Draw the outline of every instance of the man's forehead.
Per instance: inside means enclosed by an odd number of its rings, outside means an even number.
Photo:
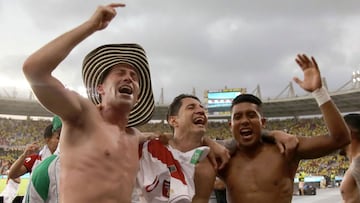
[[[232,109],[232,110],[234,113],[244,111],[253,110],[259,112],[259,107],[255,104],[248,102],[240,102],[242,103],[235,104]]]
[[[183,98],[182,101],[182,106],[193,105],[193,104],[196,105],[202,105],[202,103],[196,99],[194,98],[186,97],[188,98]]]
[[[128,69],[132,70],[138,74],[139,76],[139,72],[137,68],[130,64],[124,63],[120,63],[115,65],[111,68],[111,71],[116,70]]]

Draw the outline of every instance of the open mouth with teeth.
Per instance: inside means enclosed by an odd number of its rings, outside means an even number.
[[[240,135],[243,137],[248,137],[252,135],[252,130],[248,129],[244,129],[240,130]]]
[[[196,118],[193,120],[193,123],[199,125],[200,124],[201,125],[205,125],[206,121],[204,118],[200,117]]]
[[[124,94],[130,94],[128,95],[132,94],[133,91],[131,87],[127,86],[121,86],[118,90],[119,93]]]

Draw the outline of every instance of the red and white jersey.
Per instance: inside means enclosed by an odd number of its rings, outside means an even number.
[[[37,154],[33,154],[26,157],[23,164],[26,168],[29,173],[31,173],[35,166],[41,162],[41,161],[45,159],[51,155],[52,155],[51,152],[47,146],[46,144],[41,151]]]
[[[37,164],[37,163],[35,164],[35,162],[39,162],[41,161],[41,156],[38,154],[33,154],[25,158],[23,165],[24,165],[29,173],[31,173],[34,165],[38,165]]]
[[[137,186],[139,187],[142,194],[140,196],[145,199],[146,202],[156,203],[167,202],[190,203],[195,192],[194,177],[195,165],[200,161],[206,157],[209,152],[209,147],[199,147],[184,153],[177,150],[169,146],[165,146],[158,140],[151,140],[146,142],[139,148],[140,164],[140,169],[137,176]]]

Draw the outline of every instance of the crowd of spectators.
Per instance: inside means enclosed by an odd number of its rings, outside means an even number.
[[[0,118],[0,172],[3,173],[7,168],[9,164],[15,160],[23,151],[26,145],[35,141],[41,141],[45,127],[51,123],[51,120],[33,120],[31,119],[21,120],[5,118]],[[266,128],[270,130],[273,129],[281,129],[291,134],[305,136],[314,136],[328,133],[322,119],[323,118],[302,118],[298,119],[290,118],[286,119],[271,119],[267,121]],[[308,174],[313,175],[330,176],[330,173],[334,173],[337,175],[342,176],[345,170],[349,167],[349,161],[344,157],[339,155],[335,151],[333,154],[317,159],[300,161],[299,170],[304,171]],[[231,138],[231,134],[227,121],[210,121],[208,127],[207,135],[214,139],[224,139]],[[139,128],[142,132],[171,132],[170,126],[163,122],[151,122]]]

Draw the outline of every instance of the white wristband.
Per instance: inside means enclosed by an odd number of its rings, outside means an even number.
[[[330,95],[329,95],[327,90],[323,87],[320,87],[322,88],[316,89],[316,90],[312,92],[313,97],[315,98],[319,106],[320,106],[330,100],[331,100]]]

